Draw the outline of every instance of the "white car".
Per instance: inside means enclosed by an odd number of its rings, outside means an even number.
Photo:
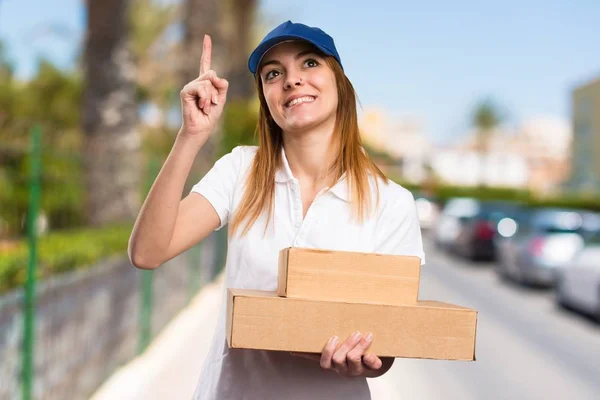
[[[558,277],[556,299],[559,304],[595,316],[600,322],[600,234],[586,240],[585,246],[569,264],[566,268],[562,268]]]
[[[436,220],[433,230],[434,244],[440,249],[448,249],[449,244],[453,243],[460,232],[460,225],[459,218],[467,216],[472,216],[476,214],[478,209],[478,203],[476,199],[465,197],[458,197],[449,199]]]
[[[431,199],[424,196],[415,196],[415,203],[417,210],[418,217],[420,222],[420,227],[425,230],[431,229],[435,224],[439,215],[440,211],[439,207],[436,202]]]

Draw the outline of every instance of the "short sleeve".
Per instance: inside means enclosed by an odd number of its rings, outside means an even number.
[[[193,186],[190,193],[197,193],[205,197],[211,204],[217,213],[220,219],[220,225],[216,230],[220,229],[228,223],[231,211],[236,186],[243,162],[243,151],[240,145],[229,153],[220,158],[202,179]]]
[[[402,188],[402,192],[382,210],[377,228],[376,248],[375,252],[383,254],[406,255],[419,257],[421,261],[421,265],[425,265],[425,257],[422,240],[422,235],[415,202],[412,193]]]

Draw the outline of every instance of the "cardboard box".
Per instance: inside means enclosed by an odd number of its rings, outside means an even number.
[[[227,312],[227,342],[230,347],[237,348],[321,353],[330,336],[337,335],[342,341],[357,330],[362,333],[373,332],[374,339],[369,351],[381,356],[475,361],[475,342],[477,318],[477,310],[434,301],[420,301],[414,305],[397,306],[321,301],[279,297],[276,292],[235,289],[228,289]]]
[[[406,304],[416,304],[418,297],[420,270],[420,258],[413,256],[405,256],[298,248],[285,248],[280,251],[279,256],[278,286],[277,293],[283,297],[331,301],[343,301],[357,303],[399,305]]]

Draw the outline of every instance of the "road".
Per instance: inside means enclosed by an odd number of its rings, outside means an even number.
[[[425,240],[427,264],[423,267],[419,298],[443,301],[474,308],[479,311],[475,362],[404,359],[396,359],[393,368],[381,377],[369,380],[373,400],[504,399],[564,399],[575,400],[600,399],[600,325],[582,316],[555,307],[551,291],[525,289],[504,283],[497,279],[489,263],[474,264],[449,257],[436,251],[429,240]],[[216,312],[219,308],[222,279],[204,289],[188,308],[178,315],[152,344],[143,356],[131,362],[115,373],[91,399],[95,400],[134,400],[190,399],[193,392],[216,325]]]
[[[388,374],[370,381],[373,400],[402,399],[600,399],[600,325],[585,317],[561,309],[555,305],[552,291],[523,288],[503,282],[497,278],[490,263],[472,263],[437,252],[430,240],[425,240],[427,264],[423,267],[419,298],[438,300],[474,308],[479,311],[475,362],[453,362],[426,360],[397,359]]]

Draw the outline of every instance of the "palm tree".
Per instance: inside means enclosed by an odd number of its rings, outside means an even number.
[[[200,60],[202,51],[203,36],[209,34],[212,40],[212,55],[211,68],[217,72],[219,76],[227,79],[227,73],[224,69],[227,65],[226,61],[227,42],[226,44],[223,20],[225,13],[222,0],[185,0],[182,11],[183,15],[184,37],[180,54],[181,61],[179,75],[181,87],[198,77]],[[220,135],[216,131],[201,149],[198,156],[199,168],[202,174],[207,171],[214,162],[220,139]]]
[[[86,84],[83,99],[83,126],[85,137],[84,153],[87,195],[87,211],[88,223],[93,226],[120,221],[129,221],[135,217],[139,202],[138,190],[140,178],[139,147],[139,137],[136,130],[137,114],[135,99],[135,83],[136,71],[129,46],[129,0],[87,0],[87,29],[85,41],[84,66],[84,76]]]
[[[179,5],[170,3],[164,4],[154,0],[137,0],[132,4],[131,15],[132,30],[131,34],[132,50],[137,68],[137,82],[138,90],[137,97],[139,101],[152,103],[160,109],[163,113],[167,112],[173,100],[172,94],[177,90],[176,71],[175,65],[176,55],[174,50],[175,46],[165,34],[170,27],[175,24]]]
[[[230,5],[233,28],[229,40],[229,47],[230,61],[228,74],[228,78],[230,82],[230,88],[228,92],[228,99],[235,100],[247,101],[253,98],[255,90],[252,78],[247,68],[247,59],[251,50],[253,35],[252,35],[257,7],[257,0],[232,0]]]
[[[254,89],[251,76],[247,70],[246,61],[249,54],[250,42],[253,38],[252,31],[257,4],[257,0],[185,0],[183,7],[184,37],[181,54],[180,82],[181,87],[198,76],[199,66],[204,34],[210,34],[213,46],[211,67],[222,77],[229,80],[228,103],[239,100],[246,101],[254,95]],[[218,130],[202,148],[198,157],[200,172],[204,172],[213,164],[218,153],[221,141],[221,129]]]
[[[478,186],[485,186],[485,179],[480,178],[483,174],[483,169],[485,165],[485,160],[489,151],[489,147],[493,132],[500,124],[502,120],[499,110],[495,103],[489,99],[485,99],[476,105],[472,118],[472,124],[476,130],[475,147],[480,156],[482,169],[478,181]]]

